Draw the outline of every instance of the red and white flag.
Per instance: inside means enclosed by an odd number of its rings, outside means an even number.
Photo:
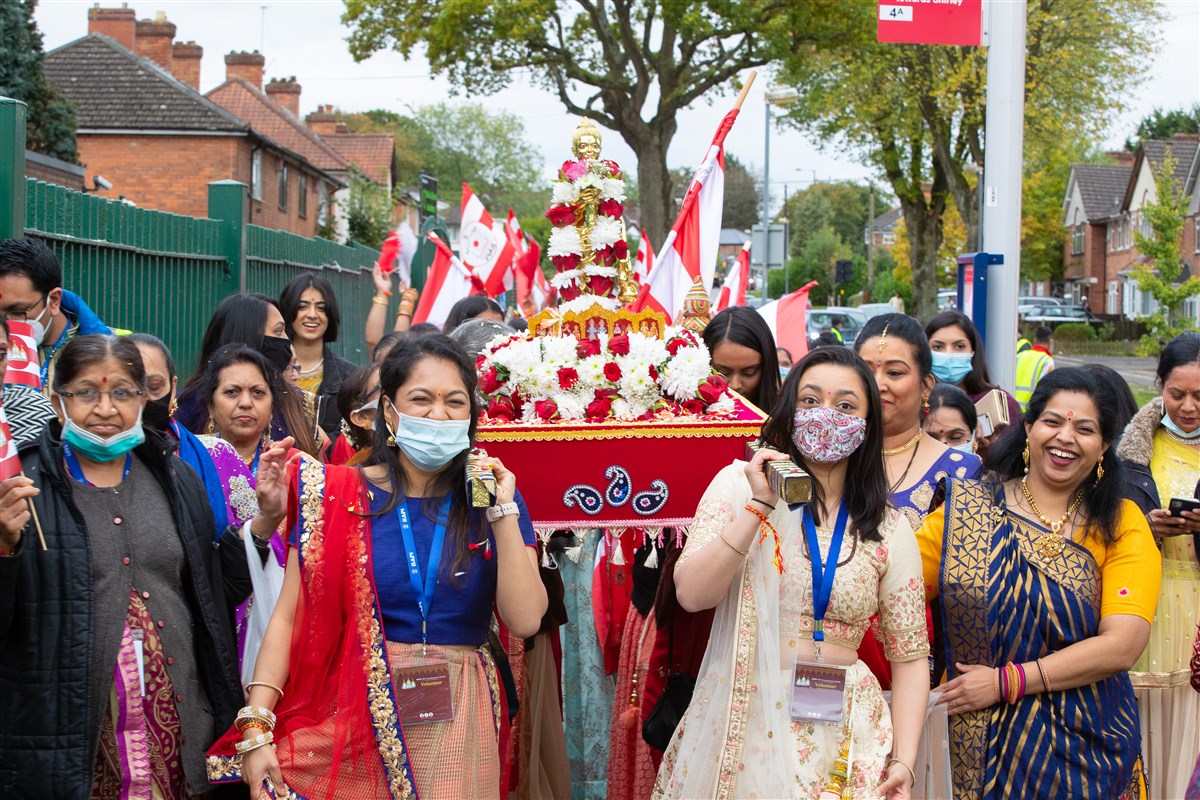
[[[795,362],[808,353],[807,314],[809,303],[808,294],[811,288],[818,285],[818,281],[811,281],[803,287],[760,309],[761,314],[774,334],[777,346],[788,350]]]
[[[451,251],[448,245],[431,231],[427,237],[435,244],[436,252],[412,320],[413,324],[425,322],[443,326],[453,305],[461,299],[483,291],[483,284],[480,278]]]
[[[0,404],[0,481],[6,480],[22,473],[22,465],[18,455],[16,444],[13,439],[9,425],[2,406]]]
[[[380,255],[377,264],[384,275],[388,275],[394,270],[398,271],[400,281],[406,286],[411,286],[411,265],[417,249],[418,241],[409,224],[406,220],[387,236],[381,247]]]
[[[32,334],[32,326],[26,322],[9,320],[8,324],[9,332],[9,344],[7,368],[2,380],[6,384],[15,384],[29,386],[40,391],[42,387],[37,346]]]
[[[654,262],[654,255],[653,246],[647,232],[642,229],[639,239],[639,244],[635,259],[634,270],[634,277],[639,285],[645,282],[653,268]]]
[[[503,224],[497,225],[490,214],[469,186],[464,182],[463,187],[460,235],[460,250],[462,261],[480,277],[484,284],[486,294],[491,298],[514,286],[512,272],[514,252]]]
[[[652,271],[642,286],[634,306],[637,311],[650,307],[672,318],[682,309],[685,297],[697,277],[707,291],[711,291],[714,279],[722,218],[724,183],[724,164],[723,143],[740,110],[735,107],[724,117],[702,162],[692,180],[675,223],[659,251]]]
[[[746,306],[746,294],[749,271],[749,255],[750,243],[747,242],[737,256],[726,277],[718,299],[716,311],[720,311],[731,306]]]

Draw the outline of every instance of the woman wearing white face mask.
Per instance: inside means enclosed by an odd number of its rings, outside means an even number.
[[[391,351],[381,366],[382,405],[369,463],[360,469],[301,462],[288,473],[281,448],[264,453],[258,485],[260,511],[250,529],[270,531],[286,518],[291,535],[286,581],[259,655],[248,700],[235,725],[210,752],[209,771],[211,781],[245,780],[256,797],[267,779],[307,797],[391,798],[402,796],[488,797],[501,793],[497,737],[502,711],[493,661],[483,648],[494,607],[516,636],[531,637],[538,630],[548,602],[537,569],[534,532],[511,473],[497,459],[490,460],[497,482],[496,506],[471,509],[464,488],[465,469],[478,415],[473,364],[449,338],[437,335],[408,338]]]
[[[378,410],[380,402],[379,367],[377,363],[355,369],[344,381],[337,397],[337,407],[342,420],[342,432],[335,441],[326,460],[330,464],[347,464],[355,466],[366,462],[369,457],[375,428],[378,424]]]
[[[167,439],[141,426],[147,379],[138,346],[125,338],[89,335],[71,339],[59,353],[52,397],[61,419],[61,438],[56,424],[20,454],[26,475],[0,482],[0,701],[7,718],[0,736],[0,769],[7,795],[69,798],[146,796],[177,797],[206,794],[205,749],[233,718],[241,698],[229,614],[251,589],[244,546],[228,529],[213,552],[213,517],[200,479],[175,456]],[[41,528],[32,524],[27,498],[33,498]]]
[[[717,607],[710,641],[690,705],[666,752],[655,788],[655,798],[735,797],[910,798],[914,780],[913,767],[928,699],[927,638],[917,542],[906,518],[888,506],[880,400],[870,370],[850,349],[837,347],[815,349],[794,366],[762,434],[767,444],[750,463],[736,462],[721,472],[706,491],[675,573],[678,601],[688,611]],[[772,491],[763,474],[764,462],[791,457],[814,478],[814,500],[802,509],[790,510]],[[876,679],[854,654],[874,614],[878,613],[893,674],[893,699],[889,710]],[[820,706],[828,713],[820,721],[809,716]]]
[[[977,421],[977,412],[966,393],[956,386],[945,383],[936,383],[929,396],[929,409],[922,426],[925,434],[953,449],[965,453],[974,453]]]

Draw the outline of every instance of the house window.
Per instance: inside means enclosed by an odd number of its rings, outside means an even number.
[[[251,175],[250,181],[251,187],[251,197],[255,200],[262,202],[262,151],[255,149],[252,154]]]
[[[308,182],[306,176],[300,172],[298,182],[298,216],[301,218],[307,218],[308,197]]]
[[[1194,243],[1194,253],[1200,253],[1200,215],[1197,215],[1193,220],[1193,227],[1194,231],[1193,235]]]
[[[279,165],[278,203],[279,211],[288,211],[288,196],[289,176],[287,163],[281,159]]]
[[[883,233],[882,241],[884,245],[895,245],[895,234],[891,231]]]
[[[1085,228],[1084,224],[1076,224],[1072,230],[1071,251],[1072,255],[1082,255],[1084,252]]]
[[[329,203],[327,186],[323,181],[318,181],[318,202],[317,225],[324,226],[328,225],[329,211],[328,207]]]

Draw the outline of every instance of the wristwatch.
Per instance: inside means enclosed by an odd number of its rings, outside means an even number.
[[[514,516],[519,514],[519,506],[514,502],[509,502],[488,507],[486,511],[486,517],[490,523],[494,523],[500,519],[507,516]]]

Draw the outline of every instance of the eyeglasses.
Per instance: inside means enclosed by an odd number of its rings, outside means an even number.
[[[98,390],[90,387],[72,391],[59,391],[59,395],[66,398],[78,400],[83,406],[92,406],[97,404],[101,396],[107,394],[114,405],[125,406],[136,403],[144,393],[142,390],[121,387],[110,390]]]
[[[13,321],[26,322],[30,321],[30,315],[37,307],[46,303],[48,299],[48,295],[43,295],[42,299],[29,308],[24,310],[14,311],[6,311],[0,312],[0,314],[6,321]],[[36,313],[38,314],[33,314],[33,319],[37,319],[41,312]]]

